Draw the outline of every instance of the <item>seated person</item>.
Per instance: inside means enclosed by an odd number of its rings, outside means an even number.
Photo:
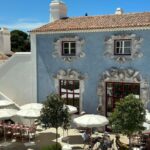
[[[102,142],[102,137],[95,137],[97,138],[92,138],[91,143],[91,148],[95,148],[94,149],[99,147],[101,142]]]
[[[150,150],[150,134],[146,141],[146,145],[145,149],[148,150]]]
[[[83,141],[85,142],[89,142],[90,141],[90,137],[91,135],[88,129],[86,130],[85,131],[82,135]]]
[[[86,144],[89,145],[90,145],[91,140],[90,136],[91,138],[91,134],[89,130],[90,129],[86,129],[84,133],[82,135],[83,140],[84,144],[83,150],[85,148]]]
[[[107,149],[112,147],[112,142],[109,135],[107,134],[109,133],[104,133],[104,134],[101,141],[100,148],[103,150],[107,150]]]

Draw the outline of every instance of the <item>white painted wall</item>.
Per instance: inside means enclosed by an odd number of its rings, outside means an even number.
[[[1,28],[0,33],[0,52],[1,52],[5,54],[11,54],[12,53],[11,50],[10,33],[10,31],[6,28]]]
[[[32,56],[30,52],[26,52],[28,53],[16,53],[4,63],[5,64],[0,65],[0,91],[19,105],[21,105],[32,102],[36,102],[35,87],[34,72],[33,61]]]

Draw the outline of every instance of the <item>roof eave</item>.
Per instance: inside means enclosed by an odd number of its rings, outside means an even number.
[[[131,27],[117,28],[111,28],[97,29],[86,29],[72,30],[62,30],[48,31],[29,31],[30,34],[51,34],[66,33],[80,33],[87,32],[85,33],[90,32],[105,32],[120,31],[124,31],[139,30],[150,30],[150,25],[148,26],[135,27]]]

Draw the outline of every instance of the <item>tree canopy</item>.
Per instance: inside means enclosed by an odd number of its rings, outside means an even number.
[[[11,32],[11,48],[13,52],[29,52],[30,50],[30,44],[29,35],[26,33],[22,31],[18,30],[14,30],[12,31]]]
[[[123,99],[119,101],[116,105],[116,109],[115,107],[114,111],[110,117],[110,123],[112,124],[112,128],[115,132],[124,134],[128,136],[129,138],[129,142],[130,144],[130,139],[133,134],[141,131],[144,129],[143,124],[143,123],[145,120],[145,112],[144,105],[141,100],[136,98],[133,94],[129,95]]]
[[[60,97],[59,95],[55,94],[50,94],[47,98],[47,99],[44,104],[44,106],[41,112],[40,121],[47,127],[52,127],[56,128],[56,141],[57,141],[58,130],[57,129],[61,126],[65,128],[66,130],[70,122],[70,115],[69,115],[67,107],[64,107],[64,105],[63,101]]]

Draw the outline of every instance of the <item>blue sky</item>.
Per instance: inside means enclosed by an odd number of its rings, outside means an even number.
[[[14,29],[18,29],[26,31],[42,25],[49,22],[49,6],[50,0],[0,0],[0,6],[1,4],[0,13],[0,27],[7,27],[11,30]],[[114,14],[115,11],[117,7],[122,7],[125,13],[136,12],[145,12],[150,11],[150,0],[63,0],[66,4],[68,8],[68,15],[69,17],[76,16],[83,16],[87,11],[88,15],[91,15],[113,14]]]

